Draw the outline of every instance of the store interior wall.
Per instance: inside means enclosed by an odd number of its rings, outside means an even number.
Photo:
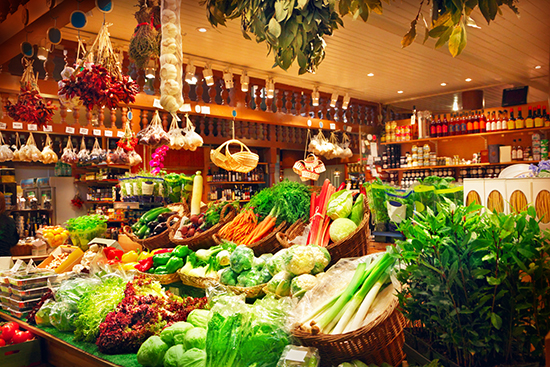
[[[55,176],[55,172],[54,168],[48,167],[32,166],[28,166],[23,168],[19,168],[15,170],[15,176],[16,182],[20,183],[22,180],[32,178],[53,177]]]

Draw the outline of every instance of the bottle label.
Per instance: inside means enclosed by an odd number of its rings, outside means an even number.
[[[439,124],[436,128],[436,134],[439,135],[441,134],[441,130],[442,130],[440,125]]]

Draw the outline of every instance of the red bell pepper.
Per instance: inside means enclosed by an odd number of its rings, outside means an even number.
[[[137,265],[134,266],[138,271],[145,272],[152,268],[153,264],[153,257],[147,257],[147,258],[140,260]]]
[[[107,260],[118,260],[120,261],[124,253],[122,250],[111,247],[105,247],[103,250]]]
[[[155,255],[165,253],[170,253],[175,249],[171,248],[167,248],[165,249],[158,249],[153,251],[152,253]]]

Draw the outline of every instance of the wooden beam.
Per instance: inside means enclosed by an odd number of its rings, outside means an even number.
[[[38,44],[46,35],[47,29],[53,26],[53,21],[52,17],[57,17],[57,27],[60,28],[70,23],[70,16],[73,11],[77,10],[77,5],[76,1],[64,1],[50,11],[45,13],[33,22],[0,45],[1,52],[0,55],[0,65],[4,64],[20,53],[20,44],[26,40],[32,44]],[[79,4],[79,11],[87,12],[95,8],[95,0],[82,0]]]

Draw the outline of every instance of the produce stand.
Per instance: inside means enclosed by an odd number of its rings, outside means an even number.
[[[0,316],[3,320],[16,322],[26,329],[43,339],[42,348],[43,363],[47,363],[59,367],[72,367],[76,366],[83,367],[113,367],[117,366],[132,367],[136,367],[140,366],[137,362],[136,354],[125,354],[110,356],[98,352],[95,344],[76,342],[72,333],[62,333],[51,327],[47,328],[40,328],[29,324],[10,315],[4,311],[0,311]]]

